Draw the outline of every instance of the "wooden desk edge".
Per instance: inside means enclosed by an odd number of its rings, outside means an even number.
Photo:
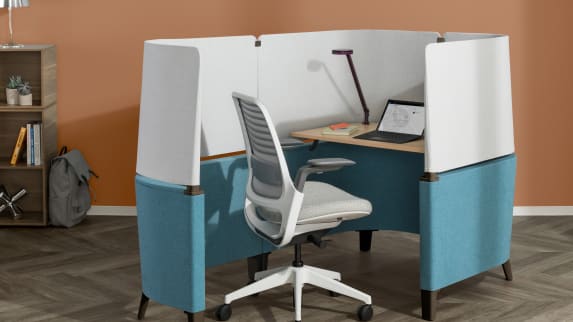
[[[312,129],[292,132],[290,135],[295,138],[317,140],[327,142],[346,144],[369,147],[417,153],[425,153],[425,145],[423,139],[418,140],[402,144],[356,139],[353,137],[374,130],[377,124],[372,124],[372,123],[368,125],[357,124],[361,127],[357,132],[350,136],[324,135],[322,132],[323,127]]]

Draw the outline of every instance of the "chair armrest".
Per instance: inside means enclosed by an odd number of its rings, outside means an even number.
[[[327,172],[331,171],[335,171],[340,169],[345,166],[350,166],[355,164],[354,161],[342,158],[322,158],[320,159],[312,159],[307,161],[307,165],[301,167],[298,171],[294,182],[295,186],[298,191],[302,192],[307,178],[310,174]]]
[[[280,143],[282,148],[286,148],[291,147],[303,145],[305,143],[301,140],[289,137],[286,138],[280,138]]]
[[[319,159],[311,159],[307,161],[307,164],[312,166],[315,167],[338,167],[355,165],[357,163],[353,161],[348,159],[342,158],[321,158]]]

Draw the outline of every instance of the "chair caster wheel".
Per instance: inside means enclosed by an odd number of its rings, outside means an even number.
[[[368,304],[365,304],[360,306],[357,312],[358,317],[359,321],[370,321],[373,315],[373,311],[372,306]]]
[[[230,318],[232,314],[232,310],[230,304],[223,304],[217,308],[216,315],[216,319],[219,321],[226,321]]]
[[[329,296],[332,297],[339,297],[340,295],[339,293],[331,291],[329,291]]]

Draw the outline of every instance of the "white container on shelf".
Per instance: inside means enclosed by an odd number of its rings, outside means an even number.
[[[32,105],[32,94],[27,94],[29,95],[19,95],[19,105],[26,106]]]
[[[19,99],[19,94],[17,89],[6,88],[6,100],[8,105],[18,105],[19,102],[18,97]]]

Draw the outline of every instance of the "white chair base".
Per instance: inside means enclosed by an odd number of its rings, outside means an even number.
[[[305,284],[309,284],[343,295],[356,299],[363,302],[367,305],[371,305],[371,297],[367,294],[355,289],[340,282],[341,278],[340,273],[310,266],[305,265],[300,267],[289,266],[287,267],[281,267],[264,271],[255,273],[255,282],[226,295],[224,301],[227,305],[238,299],[242,298],[268,290],[289,283],[293,285],[294,289],[295,321],[301,321],[302,288]]]

